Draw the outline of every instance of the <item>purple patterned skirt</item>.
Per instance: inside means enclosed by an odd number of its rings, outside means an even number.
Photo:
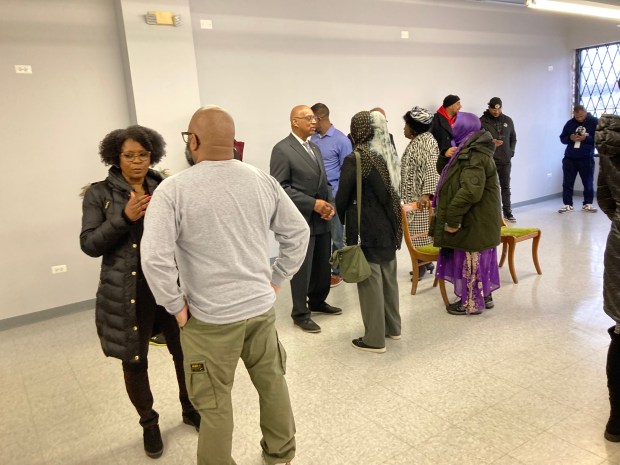
[[[441,248],[437,263],[436,276],[453,284],[455,294],[461,298],[461,303],[466,309],[468,313],[481,311],[485,309],[484,297],[500,287],[500,279],[496,247],[477,252],[469,252],[459,249]]]

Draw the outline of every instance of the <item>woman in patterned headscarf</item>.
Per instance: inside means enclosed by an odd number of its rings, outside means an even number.
[[[344,159],[336,201],[337,212],[345,222],[346,245],[358,244],[358,233],[362,249],[371,267],[372,275],[364,281],[357,284],[358,293],[365,332],[363,336],[352,341],[353,346],[361,350],[380,353],[385,352],[385,337],[400,339],[401,329],[396,261],[396,250],[400,247],[402,236],[399,208],[400,202],[398,191],[400,182],[398,160],[394,155],[389,140],[385,118],[378,112],[361,111],[351,119],[351,133],[355,152]],[[356,152],[361,157],[362,193],[360,231],[357,224],[356,185]]]
[[[478,117],[470,113],[460,112],[453,127],[453,136],[458,148],[442,171],[433,201],[435,216],[430,228],[430,233],[434,239],[434,245],[441,248],[437,264],[437,276],[453,283],[455,292],[460,300],[447,306],[447,312],[454,315],[477,314],[493,306],[491,293],[500,286],[496,247],[500,242],[501,210],[500,193],[496,167],[493,160],[494,144],[490,133],[482,129]]]
[[[409,230],[412,235],[428,232],[429,227],[428,212],[425,207],[429,206],[437,185],[439,177],[436,168],[437,159],[439,155],[439,150],[437,142],[429,130],[434,115],[423,108],[415,106],[402,117],[405,121],[404,132],[405,137],[411,140],[404,152],[401,161],[401,197],[404,203],[418,202],[421,209],[408,213]],[[426,236],[413,239],[413,244],[418,248],[432,243],[432,237]],[[425,266],[420,267],[420,278],[424,275],[427,269],[431,272],[434,267],[431,262]]]

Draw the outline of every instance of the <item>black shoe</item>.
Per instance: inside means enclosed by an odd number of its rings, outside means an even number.
[[[424,266],[426,266],[426,270],[431,274],[432,274],[435,268],[435,267],[434,263],[430,262],[432,263],[428,263]]]
[[[620,434],[611,434],[607,428],[604,433],[604,436],[607,441],[614,442],[620,442]]]
[[[466,309],[462,305],[460,302],[455,302],[450,304],[446,305],[446,309],[449,314],[456,315],[466,315]]]
[[[506,222],[514,223],[517,221],[515,217],[513,215],[511,211],[507,211],[505,212],[504,213],[504,218]]]
[[[153,426],[145,427],[143,430],[144,449],[147,456],[154,459],[158,458],[162,455],[164,446],[162,440],[160,430],[158,424]]]
[[[446,309],[449,314],[456,315],[477,315],[482,313],[482,311],[480,310],[468,313],[467,314],[466,308],[460,303],[462,302],[457,301],[446,306]]]
[[[316,313],[320,313],[334,315],[338,315],[342,314],[342,309],[337,307],[332,306],[326,303],[324,303],[321,307],[314,309],[310,309],[311,312]]]
[[[321,332],[321,329],[319,325],[315,323],[312,319],[309,318],[304,320],[298,321],[294,321],[294,324],[298,327],[305,332],[312,333],[317,333]]]
[[[200,414],[196,411],[191,411],[189,412],[183,413],[182,417],[183,419],[183,423],[192,426],[196,429],[198,433],[200,429],[201,418]]]
[[[370,346],[364,343],[362,337],[352,340],[352,345],[356,348],[360,350],[377,353],[382,353],[386,352],[386,348],[384,347],[376,347]]]
[[[491,294],[488,295],[484,297],[485,307],[486,309],[490,309],[494,308],[494,304],[493,299]]]
[[[165,337],[162,333],[160,333],[153,336],[149,339],[149,343],[150,345],[159,346],[166,346],[166,342]]]

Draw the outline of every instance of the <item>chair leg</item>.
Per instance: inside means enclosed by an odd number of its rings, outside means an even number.
[[[508,258],[509,268],[512,279],[515,284],[518,283],[518,279],[515,271],[514,264],[514,255],[516,247],[516,242],[511,241],[509,244]]]
[[[438,279],[436,275],[433,283],[433,287],[437,287],[438,281]]]
[[[415,295],[417,291],[417,289],[419,278],[419,268],[417,264],[417,259],[414,264],[412,259],[412,282],[411,295]]]
[[[507,243],[503,241],[502,246],[501,258],[498,266],[501,267],[502,267],[505,262],[505,261],[507,254]]]
[[[539,263],[538,256],[538,248],[542,232],[540,230],[539,235],[533,238],[532,249],[532,255],[535,267],[538,274],[541,275],[542,273]]]
[[[440,291],[443,301],[446,306],[450,303],[448,299],[445,286],[445,282],[443,279],[439,279],[439,285]]]

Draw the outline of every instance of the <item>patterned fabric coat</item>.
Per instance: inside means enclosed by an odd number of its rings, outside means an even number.
[[[597,199],[600,209],[611,219],[611,226],[604,255],[603,295],[605,312],[619,324],[620,320],[620,116],[608,115],[603,115],[599,121],[596,132],[595,142],[600,156],[600,168],[597,187]]]
[[[406,148],[401,160],[401,199],[406,203],[417,201],[423,195],[433,195],[436,189],[439,176],[436,170],[436,166],[439,150],[437,142],[430,132],[425,132],[413,139]],[[411,235],[428,232],[429,228],[428,212],[426,210],[408,213],[408,224]],[[430,236],[413,239],[414,246],[419,247],[431,244],[433,240]]]

